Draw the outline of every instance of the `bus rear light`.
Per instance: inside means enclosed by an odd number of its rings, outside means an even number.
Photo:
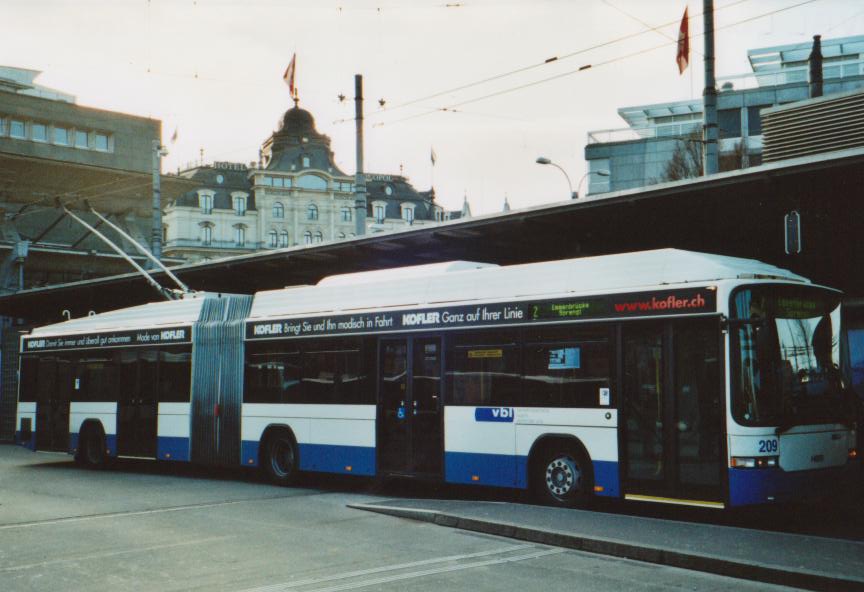
[[[850,448],[848,451],[848,459],[850,460],[854,460],[858,457],[858,453],[856,448]]]
[[[775,456],[768,456],[766,457],[732,457],[730,465],[732,468],[755,469],[776,468],[779,464],[779,457]]]
[[[599,493],[604,491],[604,487],[603,486],[595,485],[593,489],[594,489],[594,491]]]
[[[472,475],[471,478],[472,481],[476,482],[480,480],[480,477],[476,475]]]

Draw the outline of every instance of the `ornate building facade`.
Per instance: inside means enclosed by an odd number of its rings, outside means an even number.
[[[178,172],[179,176],[197,182],[200,186],[170,203],[165,209],[164,221],[165,256],[182,257],[192,261],[248,252],[347,239],[355,236],[354,176],[345,173],[335,164],[329,137],[318,132],[312,114],[296,105],[284,114],[277,130],[262,144],[261,161],[250,165],[222,162],[199,166]],[[460,217],[463,212],[447,212],[434,202],[434,191],[419,192],[401,175],[367,174],[367,205],[364,222],[367,233],[387,231]]]

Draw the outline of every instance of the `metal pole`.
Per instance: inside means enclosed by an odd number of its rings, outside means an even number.
[[[355,187],[355,234],[358,236],[364,235],[366,228],[365,224],[366,218],[366,185],[363,161],[363,116],[362,75],[356,73],[355,78],[355,112],[356,134],[356,164]]]
[[[715,76],[713,0],[703,0],[704,38],[705,47],[704,52],[705,85],[703,93],[704,112],[703,133],[703,158],[704,174],[709,175],[717,173],[719,169],[718,156],[717,95]]]
[[[135,268],[138,272],[142,274],[149,284],[168,300],[173,300],[177,298],[175,294],[160,285],[156,280],[152,278],[148,272],[130,257],[119,247],[92,226],[63,206],[62,209],[68,215],[101,239],[111,248]]]
[[[119,226],[113,223],[90,206],[90,211],[102,221],[108,225],[124,238],[130,242],[137,250],[149,259],[172,279],[184,293],[189,293],[190,289],[158,259]]]
[[[163,148],[159,140],[154,139],[152,143],[152,178],[153,196],[152,213],[151,250],[155,258],[161,261],[162,253],[162,223],[161,200],[161,187],[160,183],[161,171],[161,157],[163,153]]]

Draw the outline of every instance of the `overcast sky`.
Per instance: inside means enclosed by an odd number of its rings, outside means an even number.
[[[560,171],[534,163],[541,154],[562,165],[576,185],[585,172],[584,149],[587,131],[626,127],[617,114],[618,107],[701,97],[702,1],[695,0],[317,0],[1,0],[3,32],[0,42],[0,64],[44,71],[38,83],[77,95],[79,104],[161,119],[166,144],[176,127],[180,134],[163,166],[167,172],[198,158],[202,147],[205,161],[251,162],[291,102],[281,74],[296,51],[300,106],[314,113],[319,131],[330,136],[338,166],[354,173],[353,74],[364,74],[366,104],[366,168],[369,172],[398,174],[401,168],[419,190],[428,189],[433,180],[439,203],[450,209],[459,208],[466,193],[475,214],[499,211],[506,195],[514,209],[565,199],[568,189]],[[746,51],[751,48],[806,41],[819,32],[826,38],[864,34],[864,2],[855,0],[803,0],[716,0],[717,75],[722,76],[749,72]],[[692,67],[681,77],[676,69],[674,41],[683,12],[688,3],[691,20]],[[433,145],[438,159],[433,172],[429,154]],[[492,77],[491,81],[455,90]],[[562,58],[543,66],[546,58]]]

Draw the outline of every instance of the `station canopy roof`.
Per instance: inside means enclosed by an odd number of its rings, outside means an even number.
[[[864,148],[779,162],[698,179],[654,185],[643,188],[391,232],[302,247],[279,249],[171,268],[189,287],[201,291],[253,294],[257,291],[314,283],[329,275],[456,260],[479,261],[503,265],[670,247],[756,259],[782,267],[821,283],[838,287],[854,295],[864,295],[864,216],[860,216],[860,189],[864,182]],[[0,314],[37,323],[57,322],[65,309],[74,317],[158,300],[160,296],[139,274],[129,274],[24,291],[0,297]],[[803,249],[800,254],[786,254],[784,215],[794,210],[800,213]],[[154,275],[165,286],[171,284],[162,272]]]

